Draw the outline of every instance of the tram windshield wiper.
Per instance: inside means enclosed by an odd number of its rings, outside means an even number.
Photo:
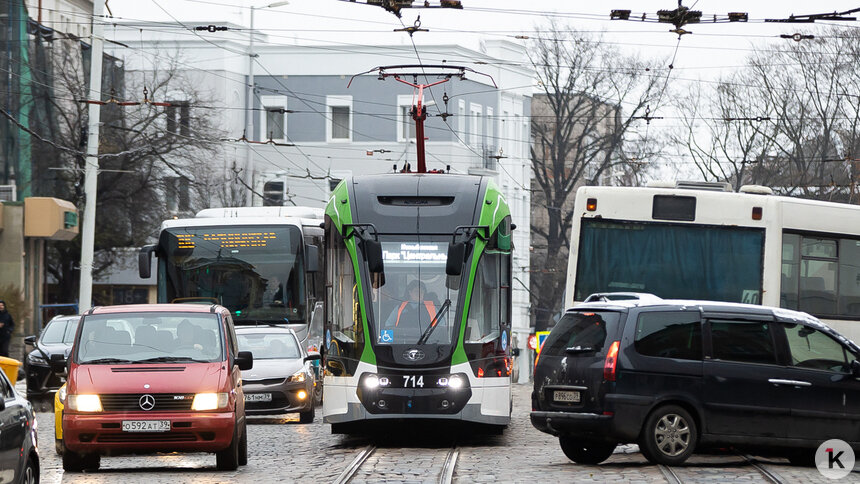
[[[439,320],[449,308],[451,304],[451,299],[446,299],[443,305],[440,310],[430,324],[416,344],[425,344],[427,340],[432,333],[436,326]]]

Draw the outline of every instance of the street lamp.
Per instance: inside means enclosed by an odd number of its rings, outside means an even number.
[[[254,45],[254,14],[256,9],[263,8],[271,8],[288,5],[289,1],[279,1],[258,7],[250,6],[250,13],[249,44],[248,84],[248,88],[246,110],[246,122],[245,135],[248,140],[254,140],[253,116],[254,98],[254,63],[256,55],[253,51]],[[253,184],[253,152],[249,143],[247,144],[246,157],[246,163],[244,177],[249,200],[253,200],[252,182]]]

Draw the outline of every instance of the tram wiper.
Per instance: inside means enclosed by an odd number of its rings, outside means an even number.
[[[436,326],[439,320],[449,308],[451,304],[451,299],[446,299],[443,305],[440,310],[430,324],[416,344],[425,344],[427,340],[432,333]]]

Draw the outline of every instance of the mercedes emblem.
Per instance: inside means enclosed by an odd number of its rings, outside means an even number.
[[[141,409],[145,411],[149,411],[153,409],[155,405],[155,397],[150,394],[145,394],[140,397],[139,401],[139,405]]]

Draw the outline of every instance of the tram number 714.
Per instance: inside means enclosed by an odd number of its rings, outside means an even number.
[[[402,375],[404,380],[403,385],[404,388],[411,387],[413,388],[418,387],[424,387],[423,374],[417,377],[413,375],[409,376],[410,375]]]

